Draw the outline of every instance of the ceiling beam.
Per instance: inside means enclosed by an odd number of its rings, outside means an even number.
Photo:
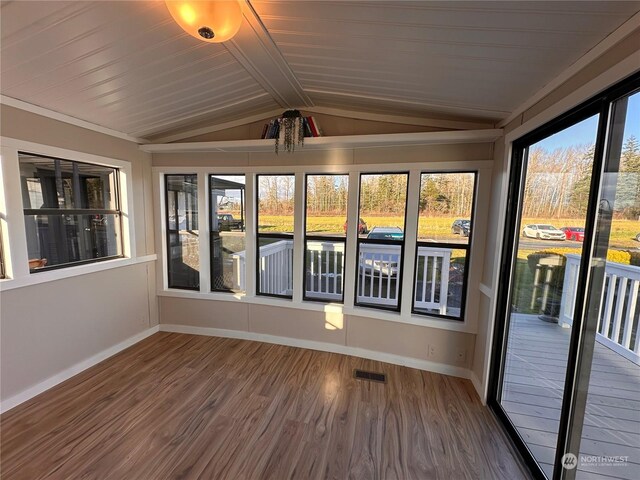
[[[373,135],[359,135],[320,137],[305,138],[304,151],[352,148],[364,148],[390,146],[425,145],[454,144],[494,143],[504,133],[501,129],[485,129],[481,130],[404,133]],[[222,152],[273,152],[273,139],[256,139],[254,140],[237,140],[223,141],[151,144],[140,145],[138,149],[150,153]]]
[[[239,2],[245,19],[235,37],[224,44],[227,49],[246,70],[273,98],[281,107],[286,109],[313,106],[313,103],[303,88],[251,4],[249,0],[243,0]]]
[[[494,128],[494,122],[490,121],[473,121],[442,119],[436,118],[407,116],[384,114],[351,110],[327,107],[316,106],[304,109],[308,112],[362,120],[417,126],[422,126],[460,130],[489,129]]]

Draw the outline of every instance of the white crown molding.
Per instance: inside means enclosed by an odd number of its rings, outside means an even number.
[[[75,364],[70,367],[19,393],[5,400],[0,403],[0,413],[3,413],[15,407],[48,390],[70,378],[95,365],[131,346],[158,332],[160,327],[156,325],[137,334],[111,347],[106,349],[91,357]]]
[[[282,112],[282,108],[280,108],[253,115],[240,119],[209,126],[194,129],[154,139],[154,142],[161,143],[169,143],[184,139],[215,132],[248,124],[258,121],[280,116]]]
[[[242,23],[240,30],[232,40],[224,43],[224,45],[232,55],[248,72],[273,98],[282,108],[293,108],[297,105],[312,106],[313,102],[305,91],[267,30],[248,0],[244,0],[240,2],[243,15],[246,21]]]
[[[408,125],[467,130],[493,128],[494,122],[486,121],[488,122],[451,120],[423,117],[408,117],[404,116],[374,113],[343,109],[328,107],[315,106],[308,108],[303,108],[308,112],[356,119],[380,122]]]
[[[199,327],[186,325],[160,324],[160,331],[167,332],[188,334],[238,339],[268,343],[307,349],[353,356],[422,370],[466,379],[470,379],[472,373],[467,369],[462,367],[415,358],[339,344],[287,337],[277,336],[241,330],[233,330],[208,327]]]
[[[503,127],[508,124],[516,118],[534,105],[585,67],[596,59],[604,54],[622,40],[631,34],[640,27],[640,12],[638,12],[576,61],[549,82],[526,101],[512,112],[509,116],[497,124],[498,127]]]
[[[420,145],[486,143],[492,143],[502,136],[503,132],[501,129],[485,129],[481,130],[465,130],[369,135],[356,135],[306,138],[303,149],[308,150],[347,149],[359,148]],[[262,152],[273,151],[274,145],[274,139],[261,139],[259,140],[237,140],[227,141],[150,144],[140,145],[141,150],[150,153],[177,153],[200,152]]]
[[[0,95],[0,104],[6,105],[55,120],[59,121],[107,135],[129,141],[134,143],[141,144],[147,141],[143,138],[135,137],[127,134],[83,120],[58,112],[10,97],[4,95]]]

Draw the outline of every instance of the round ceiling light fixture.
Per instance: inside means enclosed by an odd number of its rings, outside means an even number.
[[[242,14],[240,6],[237,0],[204,0],[180,1],[166,0],[167,8],[178,25],[190,35],[208,43],[220,43],[231,39],[238,31],[242,22]]]

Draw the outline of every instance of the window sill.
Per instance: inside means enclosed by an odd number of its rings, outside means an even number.
[[[31,274],[25,277],[4,279],[0,280],[0,291],[5,291],[73,277],[99,272],[107,270],[155,261],[157,256],[153,254],[132,258],[121,258],[99,262],[47,271]]]
[[[476,333],[475,329],[466,322],[421,315],[411,314],[407,315],[365,307],[346,307],[341,304],[308,301],[298,302],[291,300],[260,296],[250,296],[246,294],[230,293],[188,291],[173,289],[159,289],[156,294],[161,297],[187,298],[214,301],[224,301],[304,310],[349,315],[432,328],[469,333]]]

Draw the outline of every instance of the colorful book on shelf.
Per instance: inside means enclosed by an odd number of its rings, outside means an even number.
[[[303,117],[303,122],[304,136],[307,137],[313,137],[313,134],[310,127],[309,122],[309,117]]]
[[[263,127],[262,133],[260,138],[263,139],[267,138],[266,137],[266,135],[269,125],[269,123],[265,123]]]
[[[318,137],[322,136],[321,132],[318,125],[317,120],[312,116],[308,117],[307,116],[308,121],[312,134],[313,137]]]

